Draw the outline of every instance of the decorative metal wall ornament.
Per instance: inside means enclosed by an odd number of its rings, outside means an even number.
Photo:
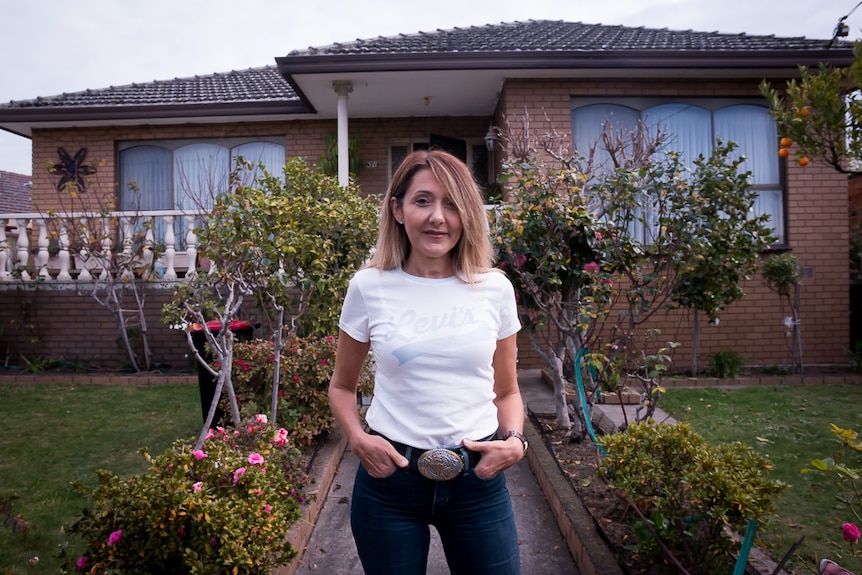
[[[57,185],[57,191],[63,191],[67,184],[71,183],[74,184],[79,192],[87,192],[84,176],[92,175],[96,173],[96,167],[92,165],[83,163],[88,152],[87,148],[82,148],[77,151],[73,157],[62,147],[58,147],[57,150],[60,162],[54,164],[51,170],[52,174],[60,175],[60,179]]]

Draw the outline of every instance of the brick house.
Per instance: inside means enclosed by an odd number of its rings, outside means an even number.
[[[121,183],[134,180],[141,190],[139,210],[188,210],[188,194],[204,185],[200,167],[206,165],[207,185],[214,186],[212,174],[224,176],[233,154],[262,159],[273,172],[286,157],[301,156],[313,162],[322,158],[332,137],[340,150],[339,178],[347,179],[348,141],[355,140],[363,168],[356,178],[363,194],[382,194],[397,163],[409,150],[436,144],[460,153],[481,183],[491,182],[507,152],[505,140],[485,142],[490,129],[528,114],[535,129],[553,128],[570,133],[576,146],[587,146],[608,117],[627,125],[645,118],[661,118],[690,154],[708,151],[717,137],[740,143],[760,196],[756,210],[771,214],[779,250],[792,250],[803,264],[802,333],[806,364],[846,363],[849,344],[847,178],[816,164],[803,168],[777,157],[777,132],[757,86],[765,78],[777,86],[798,75],[798,65],[847,64],[852,61],[851,45],[839,41],[596,25],[555,21],[527,21],[360,40],[292,52],[258,68],[72,93],[0,104],[0,128],[33,140],[33,209],[39,213],[57,207],[56,178],[42,168],[46,163],[95,166],[96,174],[76,172],[121,210],[132,208],[131,196]],[[113,317],[62,285],[76,282],[50,277],[36,289],[6,276],[0,283],[0,321],[16,326],[37,325],[38,335],[7,328],[0,342],[14,353],[118,363],[121,359]],[[701,348],[704,356],[717,350],[737,350],[752,364],[778,365],[788,357],[779,298],[755,278],[744,286],[747,296],[722,315],[720,324],[703,329]],[[153,303],[150,325],[151,343],[158,361],[176,367],[188,367],[180,337],[158,322],[159,304]],[[667,338],[682,342],[683,359],[691,339],[691,318],[679,312],[654,319]],[[522,367],[541,365],[525,340],[520,347]]]

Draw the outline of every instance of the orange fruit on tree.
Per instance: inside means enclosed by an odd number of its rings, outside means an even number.
[[[803,167],[809,164],[809,159],[806,157],[800,157],[798,161],[798,165]]]
[[[778,153],[779,157],[784,158],[786,158],[789,154],[789,150],[786,148],[779,148]]]
[[[791,138],[787,137],[783,137],[780,141],[780,146],[783,148],[789,148],[792,144],[793,142]]]

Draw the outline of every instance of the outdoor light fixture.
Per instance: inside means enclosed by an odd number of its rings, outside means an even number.
[[[834,37],[839,38],[837,37],[844,38],[849,35],[849,26],[842,20],[836,26],[834,33]]]
[[[493,124],[490,124],[487,132],[484,139],[485,141],[487,151],[493,151],[498,137],[494,129]]]

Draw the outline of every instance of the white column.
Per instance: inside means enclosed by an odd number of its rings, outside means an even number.
[[[175,268],[175,257],[176,251],[175,246],[174,215],[168,215],[163,218],[165,225],[165,267],[164,280],[176,280],[177,276]]]
[[[65,220],[64,220],[59,223],[60,228],[59,233],[59,251],[58,258],[60,269],[56,280],[61,280],[70,281],[72,278],[70,272],[70,258],[68,233]]]
[[[35,220],[39,228],[37,242],[38,251],[36,261],[37,272],[38,276],[44,280],[51,280],[48,269],[49,253],[49,242],[47,232],[47,223],[44,219],[40,218]]]
[[[333,88],[338,96],[337,107],[337,136],[338,158],[338,179],[340,187],[346,187],[349,183],[349,151],[348,142],[349,138],[348,125],[348,96],[353,90],[352,82],[348,81],[333,81]]]
[[[133,272],[132,249],[133,243],[131,218],[127,216],[120,217],[120,226],[122,238],[122,255],[118,255],[118,270],[121,278],[130,280],[133,279]]]
[[[197,236],[195,232],[195,215],[183,215],[187,225],[186,242],[186,252],[188,260],[188,265],[185,277],[190,280],[195,276],[197,272],[196,268],[197,262]]]
[[[29,259],[29,243],[28,232],[24,220],[14,220],[18,231],[18,235],[16,244],[17,250],[17,254],[16,267],[21,268],[21,279],[24,281],[30,281],[30,276],[27,270],[27,266]]]
[[[77,278],[78,281],[89,281],[93,279],[89,270],[92,264],[90,260],[91,253],[90,246],[90,237],[89,220],[85,217],[81,217],[78,224],[79,232],[78,232],[81,243],[76,259],[76,267],[80,266]]]
[[[102,270],[96,277],[103,280],[109,281],[111,272],[112,252],[113,241],[111,240],[110,218],[102,218],[102,227],[101,250],[100,259]]]

